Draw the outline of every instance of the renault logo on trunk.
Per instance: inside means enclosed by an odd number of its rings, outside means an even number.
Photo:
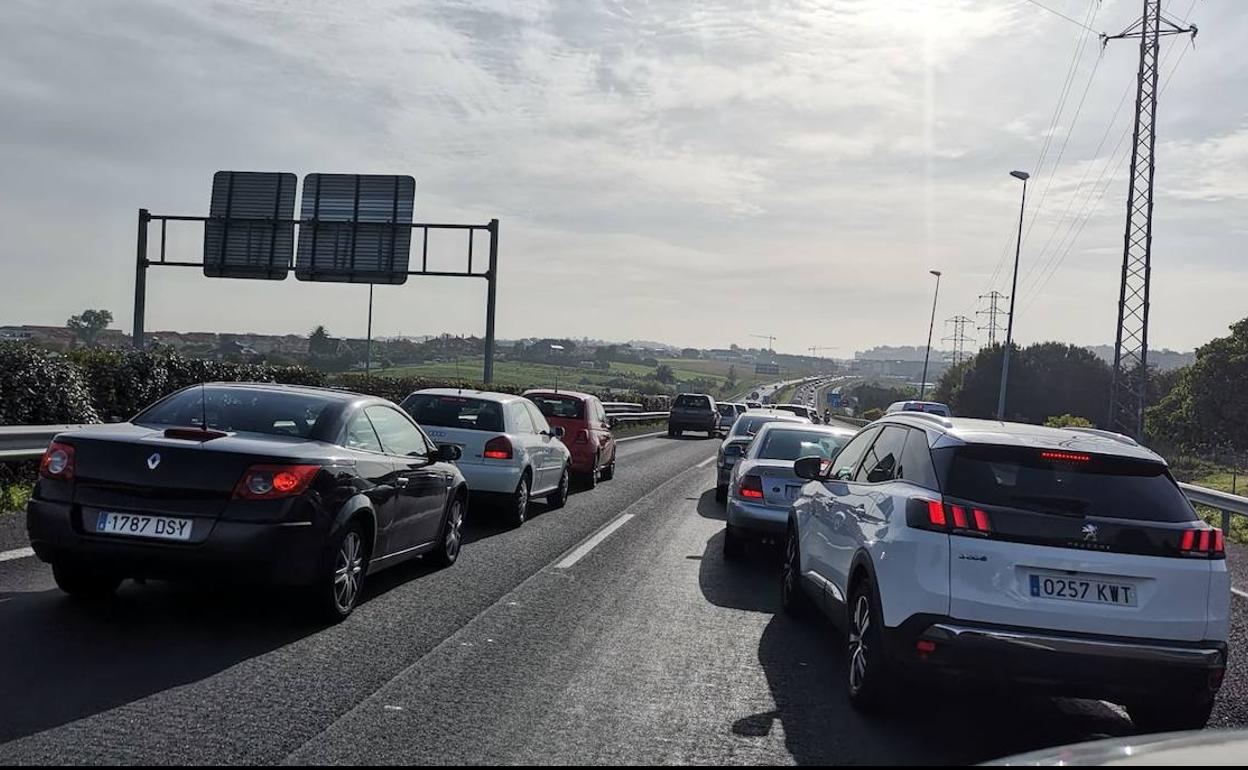
[[[161,455],[157,452],[147,458],[146,463],[150,470],[155,470],[161,462]]]

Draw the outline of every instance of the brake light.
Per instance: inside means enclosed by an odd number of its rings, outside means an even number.
[[[74,476],[74,462],[75,458],[74,447],[70,444],[59,442],[51,442],[41,459],[39,470],[40,475],[44,477],[62,480],[72,480]]]
[[[967,520],[965,510],[962,506],[952,505],[951,507],[953,515],[954,526],[957,528],[963,529],[967,527]]]
[[[990,531],[989,521],[987,513],[981,509],[976,508],[973,511],[975,525],[975,529],[988,534]]]
[[[589,431],[586,429],[579,429],[573,443],[580,444],[585,444],[589,442]]]
[[[1225,558],[1224,541],[1224,535],[1222,530],[1217,528],[1205,528],[1201,529],[1187,529],[1182,534],[1180,544],[1180,552],[1185,556],[1216,559]]]
[[[753,474],[742,477],[739,487],[739,493],[741,497],[756,499],[760,499],[764,497],[761,478]]]
[[[490,459],[495,459],[504,460],[513,458],[513,448],[509,439],[505,436],[497,436],[486,442],[483,453],[483,457]]]
[[[949,503],[921,498],[913,498],[907,502],[906,517],[909,526],[927,530],[957,534],[968,534],[986,536],[991,533],[990,519],[987,512],[978,508],[969,509],[964,505]]]
[[[928,524],[944,529],[947,523],[944,507],[939,501],[927,501],[928,511]]]
[[[259,464],[248,468],[234,490],[234,499],[260,500],[280,499],[297,495],[307,489],[320,467],[316,465],[281,465]]]
[[[1091,456],[1086,454],[1060,451],[1042,451],[1041,458],[1046,460],[1064,462],[1085,463],[1091,461]]]

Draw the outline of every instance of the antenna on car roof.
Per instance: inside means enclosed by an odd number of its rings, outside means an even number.
[[[205,384],[201,379],[201,430],[207,432],[209,429],[207,424],[206,409],[206,395]]]

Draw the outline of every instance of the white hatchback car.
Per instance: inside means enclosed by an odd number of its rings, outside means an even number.
[[[1065,429],[903,412],[881,418],[860,431],[831,461],[811,456],[795,462],[796,475],[808,479],[790,511],[782,585],[783,606],[796,615],[813,603],[846,628],[847,692],[855,705],[880,705],[898,673],[951,675],[964,684],[981,678],[1006,686],[1036,688],[1066,696],[1104,699],[1123,704],[1138,728],[1149,732],[1203,727],[1227,666],[1230,592],[1221,531],[1200,520],[1160,457],[1124,436],[1091,429]]]
[[[460,447],[461,457],[456,463],[467,482],[471,495],[484,493],[505,497],[505,516],[515,527],[524,524],[531,498],[544,497],[551,508],[561,508],[567,500],[570,483],[570,452],[560,439],[563,429],[551,427],[536,405],[526,398],[510,394],[449,388],[433,388],[413,392],[400,404],[437,444],[451,444]]]

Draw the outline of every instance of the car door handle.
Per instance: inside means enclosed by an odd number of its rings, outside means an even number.
[[[409,479],[406,477],[398,477],[395,482],[395,486],[400,489],[406,489],[409,483]]]

